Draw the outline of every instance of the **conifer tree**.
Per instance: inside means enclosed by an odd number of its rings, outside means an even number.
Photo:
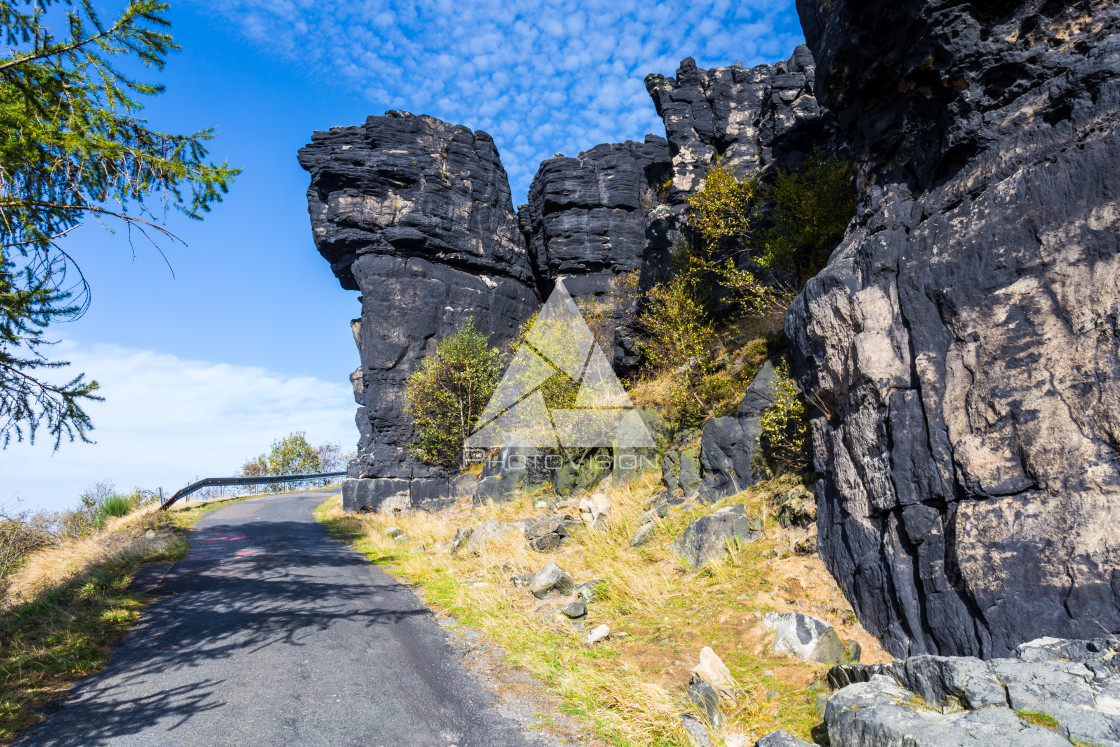
[[[170,210],[199,220],[222,196],[239,170],[206,161],[206,142],[214,136],[211,129],[188,135],[167,134],[149,128],[140,116],[143,98],[161,93],[164,87],[125,75],[123,67],[163,68],[168,53],[177,49],[168,31],[167,2],[132,0],[111,25],[103,22],[90,0],[0,0],[0,34],[8,55],[0,58],[0,448],[26,437],[33,442],[38,428],[46,429],[57,449],[63,438],[87,440],[92,424],[83,407],[98,398],[98,384],[79,374],[63,384],[50,382],[49,373],[68,364],[48,357],[45,333],[51,323],[80,316],[88,305],[89,289],[73,256],[76,248],[59,240],[89,218],[124,226],[129,237],[176,239],[160,222]],[[48,15],[63,22],[58,35],[44,24]]]

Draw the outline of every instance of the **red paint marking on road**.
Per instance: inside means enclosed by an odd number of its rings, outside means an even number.
[[[221,541],[231,541],[244,540],[246,536],[235,536],[220,534],[214,534],[212,539],[205,540],[206,543],[213,543]]]
[[[241,550],[234,553],[234,555],[238,556],[253,555],[258,554],[258,551],[254,550]]]

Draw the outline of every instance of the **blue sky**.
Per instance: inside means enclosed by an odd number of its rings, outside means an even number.
[[[573,155],[594,145],[665,134],[642,83],[649,72],[672,75],[683,57],[693,56],[702,67],[783,60],[802,39],[792,0],[678,3],[629,1],[524,3],[448,0],[413,3],[316,0],[187,0],[172,4],[172,33],[181,47],[158,78],[168,90],[149,102],[145,116],[157,128],[181,132],[216,127],[210,156],[244,169],[225,201],[202,223],[171,217],[167,223],[188,245],[161,244],[173,270],[151,246],[91,223],[67,238],[66,248],[77,258],[93,289],[92,307],[81,320],[51,328],[59,354],[102,383],[107,402],[91,406],[96,444],[65,444],[53,455],[47,440],[0,450],[0,505],[60,508],[73,503],[81,489],[100,480],[173,490],[198,475],[228,474],[291,430],[305,430],[312,442],[333,441],[352,451],[357,438],[348,375],[359,363],[347,320],[359,314],[357,294],[342,290],[312,245],[305,200],[308,179],[294,156],[315,130],[360,123],[369,115],[400,108],[485,130],[494,137],[510,177],[515,203],[523,201],[539,162],[557,152]],[[102,13],[111,14],[118,4],[105,2]]]

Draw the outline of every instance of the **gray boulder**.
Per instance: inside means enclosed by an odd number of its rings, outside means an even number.
[[[495,519],[491,519],[484,522],[474,529],[466,540],[468,550],[475,555],[480,554],[486,546],[493,542],[513,536],[521,536],[521,531],[518,527],[502,523]]]
[[[751,543],[760,536],[757,521],[752,521],[748,516],[744,506],[735,505],[721,509],[690,524],[680,536],[670,544],[670,551],[685,560],[693,570],[698,570],[703,564],[723,557],[728,553],[728,542]]]
[[[773,387],[777,380],[774,359],[767,361],[752,380],[735,415],[708,420],[703,429],[699,459],[701,470],[701,483],[700,492],[703,499],[713,501],[725,496],[737,493],[756,483],[752,462],[758,450],[758,440],[761,433],[761,417],[773,406],[775,395]]]
[[[554,563],[551,562],[527,580],[526,588],[538,599],[543,598],[553,591],[564,594],[570,593],[573,588],[572,577]]]
[[[656,523],[650,522],[640,526],[628,544],[632,547],[638,547],[644,545],[650,540],[656,529]]]
[[[755,747],[813,747],[813,744],[794,736],[783,730],[764,736],[755,743]]]
[[[722,724],[722,716],[719,703],[719,695],[713,686],[702,680],[694,680],[688,688],[689,699],[703,711],[708,722],[713,728],[719,728]]]
[[[1120,718],[1116,706],[1120,692],[1120,667],[1115,662],[1120,646],[1101,639],[1085,641],[1041,639],[1019,646],[1015,657],[985,661],[970,657],[946,657],[923,655],[875,666],[835,666],[828,672],[829,685],[841,687],[829,700],[825,716],[833,745],[890,744],[904,732],[910,732],[913,745],[968,744],[1060,744],[1077,743],[1120,747]],[[1033,726],[1018,716],[1041,713],[1055,720],[1058,731]]]
[[[809,661],[825,663],[834,663],[850,661],[851,656],[844,642],[832,627],[820,619],[800,613],[767,613],[764,618],[764,625],[776,631],[775,651],[797,656]]]
[[[914,704],[914,694],[898,685],[893,679],[883,675],[874,675],[868,682],[853,684],[836,693],[829,699],[825,716],[830,744],[834,747],[896,747],[903,744],[912,747],[1048,747],[1061,745],[1069,747],[1069,742],[1053,731],[1020,720],[1010,708],[993,707],[950,715],[918,709]]]

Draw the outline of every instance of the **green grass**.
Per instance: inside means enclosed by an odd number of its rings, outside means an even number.
[[[51,550],[58,560],[44,562],[44,573],[51,574],[50,562],[56,563],[60,570],[78,568],[68,580],[29,597],[0,606],[0,744],[10,743],[24,728],[40,719],[36,710],[66,692],[75,679],[101,669],[107,663],[109,643],[125,634],[138,620],[143,607],[158,597],[128,588],[137,570],[147,563],[180,561],[188,552],[187,532],[197,519],[208,512],[253,496],[246,496],[208,503],[186,510],[142,514],[98,535],[96,542],[86,541]],[[163,532],[158,542],[144,539],[148,529]],[[97,547],[111,548],[111,552],[100,554]]]
[[[1039,712],[1024,710],[1016,710],[1015,714],[1022,720],[1033,725],[1057,731],[1059,726],[1059,722],[1051,716],[1047,714]]]

